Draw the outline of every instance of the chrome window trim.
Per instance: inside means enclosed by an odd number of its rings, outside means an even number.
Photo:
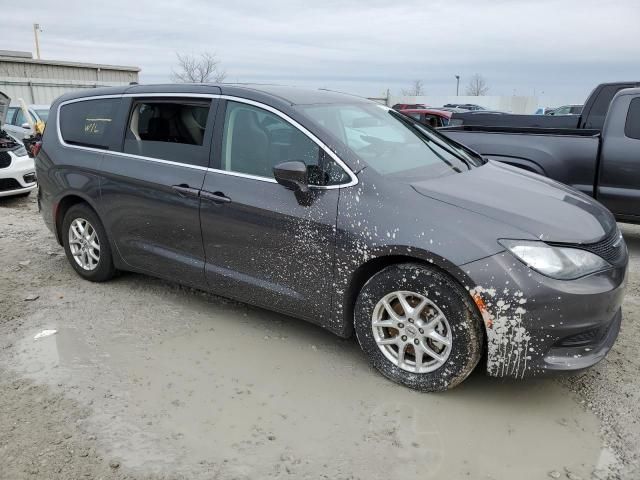
[[[358,183],[357,177],[345,163],[323,142],[311,132],[299,123],[287,115],[271,106],[255,101],[229,95],[219,95],[218,98],[248,104],[268,111],[280,117],[288,123],[292,125],[303,133],[309,138],[336,162],[350,177],[350,181],[346,183],[336,185],[322,186],[310,185],[309,187],[315,189],[332,189],[352,186]],[[256,177],[266,179],[276,181],[267,177]]]
[[[155,92],[153,93],[129,93],[109,95],[99,95],[77,98],[64,101],[57,106],[56,117],[56,131],[60,144],[64,147],[115,156],[122,156],[147,161],[216,173],[245,178],[271,183],[277,183],[276,179],[237,172],[218,169],[161,159],[102,149],[68,144],[63,139],[60,126],[60,112],[62,107],[68,104],[85,101],[107,99],[163,97],[180,98],[198,98],[221,99],[252,105],[270,112],[280,117],[302,132],[326,153],[351,177],[349,182],[336,185],[323,186],[309,185],[311,189],[324,190],[344,188],[358,184],[358,178],[348,166],[323,142],[311,132],[299,123],[284,113],[268,105],[252,100],[230,95],[216,94]]]
[[[105,150],[95,149],[98,151],[108,155],[115,156],[123,156],[140,160],[169,165],[198,170],[206,171],[210,168],[202,166],[189,164],[151,157],[142,156],[133,154],[124,154],[124,153]],[[75,148],[75,146],[71,146],[71,148]]]

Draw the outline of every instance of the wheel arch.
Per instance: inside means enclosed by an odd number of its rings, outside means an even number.
[[[95,206],[91,200],[81,193],[74,192],[72,193],[68,193],[56,202],[53,207],[53,215],[56,239],[60,245],[63,245],[62,234],[62,225],[64,217],[69,209],[76,204],[85,203],[100,217]]]
[[[342,299],[344,307],[342,314],[343,330],[344,337],[351,337],[354,331],[353,318],[355,304],[359,293],[368,280],[388,266],[409,263],[420,264],[427,267],[435,268],[450,277],[468,291],[474,285],[470,278],[456,265],[441,257],[435,256],[427,252],[418,252],[411,250],[413,254],[403,253],[391,253],[374,257],[359,266],[352,274],[349,280]],[[481,317],[480,311],[470,295],[471,302],[477,310],[477,314]]]

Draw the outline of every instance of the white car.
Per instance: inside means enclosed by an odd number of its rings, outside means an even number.
[[[10,135],[1,128],[6,116],[9,103],[9,98],[0,92],[0,197],[15,196],[26,196],[37,186],[36,179],[34,160],[28,156],[26,149],[22,143],[16,138]]]
[[[23,110],[17,106],[10,106],[7,111],[7,116],[3,123],[6,123],[3,127],[5,131],[20,140],[25,137],[32,134],[32,130],[28,121],[25,117]],[[27,108],[32,121],[34,123],[41,121],[46,124],[48,117],[50,106],[48,105],[29,105]]]

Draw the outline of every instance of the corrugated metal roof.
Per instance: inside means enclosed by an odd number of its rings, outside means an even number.
[[[0,51],[0,90],[12,98],[14,104],[22,97],[27,103],[36,104],[49,104],[57,97],[67,92],[76,90],[89,88],[93,89],[107,86],[128,85],[132,82],[137,82],[140,68],[136,67],[48,60],[42,60],[2,55]]]
[[[0,50],[0,57],[3,56],[15,58],[17,57],[20,58],[32,59],[34,55],[30,52],[22,51],[4,50]]]
[[[139,67],[131,66],[124,66],[78,62],[63,61],[26,58],[10,56],[0,56],[0,62],[21,63],[37,65],[45,65],[65,67],[86,68],[88,69],[115,70],[137,72],[141,71]]]

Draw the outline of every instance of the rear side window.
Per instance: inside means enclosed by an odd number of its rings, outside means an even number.
[[[640,139],[640,97],[638,97],[633,99],[630,103],[625,125],[625,135],[630,138]]]
[[[586,128],[601,129],[603,126],[605,117],[612,99],[619,90],[625,87],[614,85],[610,85],[602,88],[591,109],[588,113],[588,118],[585,126]]]
[[[208,162],[208,153],[204,147],[207,137],[207,130],[211,101],[199,99],[182,99],[149,100],[141,99],[133,102],[125,137],[124,152],[137,155],[191,164],[206,166]]]
[[[424,119],[424,123],[427,125],[431,126],[432,128],[436,128],[442,126],[442,121],[441,123],[440,117],[436,116],[437,115],[426,114]]]
[[[12,124],[14,116],[16,111],[16,107],[9,107],[7,111],[6,123],[8,124]],[[2,112],[0,109],[0,119],[2,116]]]
[[[110,134],[113,128],[115,114],[120,99],[98,99],[74,102],[64,105],[60,108],[60,130],[64,141],[68,144],[95,148],[108,149],[110,144]]]

